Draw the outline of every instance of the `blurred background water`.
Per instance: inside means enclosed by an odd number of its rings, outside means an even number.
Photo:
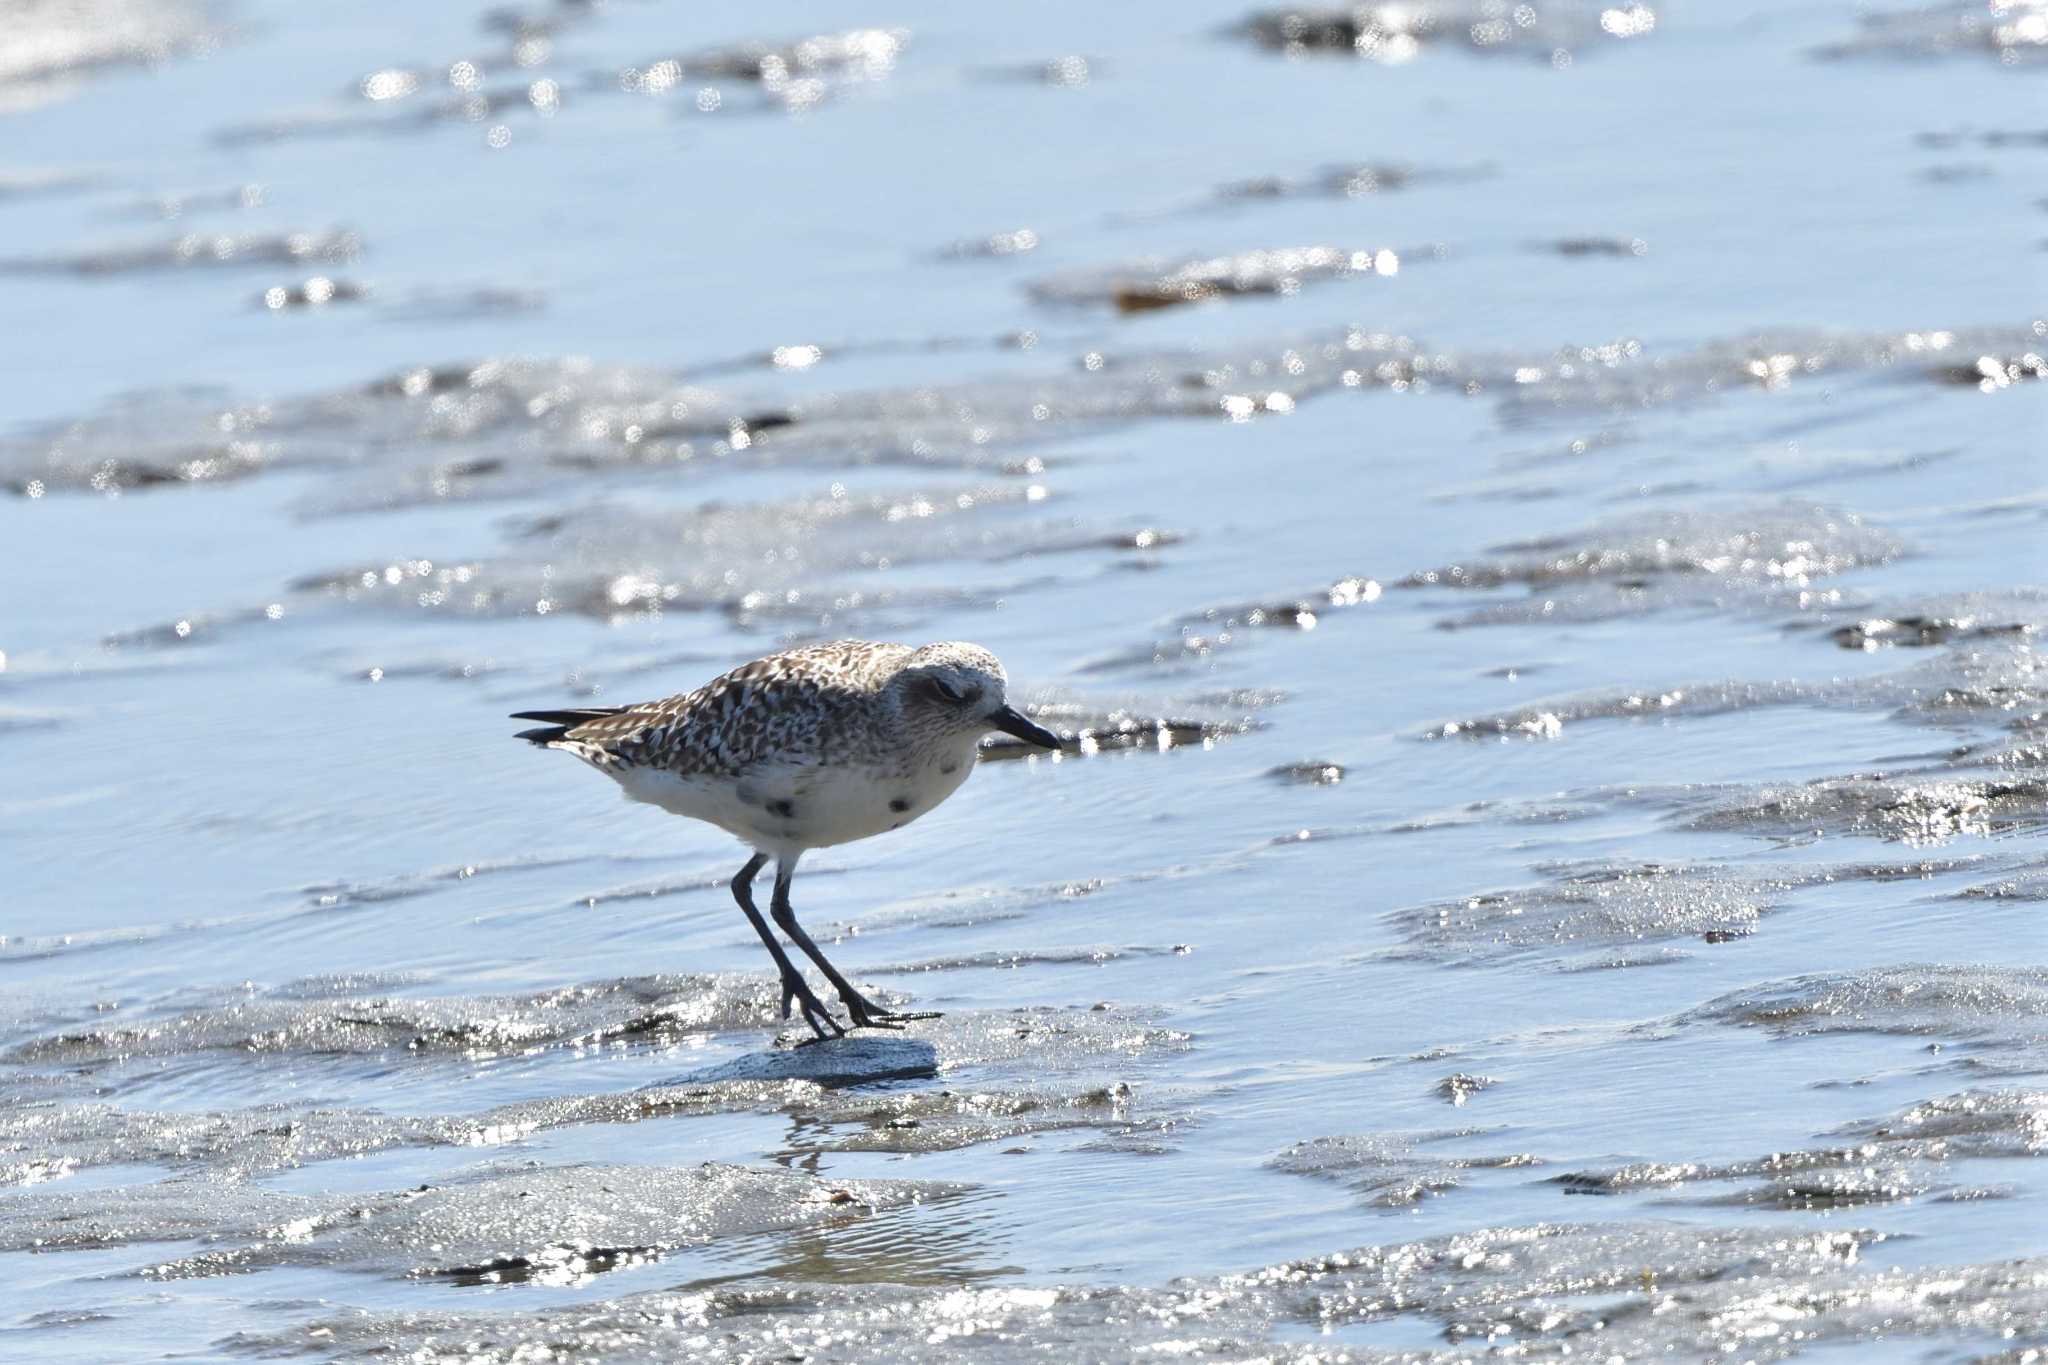
[[[1877,12],[1854,6],[1433,3],[1300,13],[1213,6],[759,7],[624,0],[508,9],[24,0],[0,32],[0,928],[0,1252],[9,1268],[0,1353],[45,1360],[269,1354],[604,1358],[781,1350],[849,1360],[1010,1349],[1113,1359],[1186,1337],[1219,1352],[1800,1352],[1850,1343],[1860,1359],[2048,1348],[2044,682],[2042,68],[2048,11],[2020,0]],[[513,743],[508,710],[663,696],[783,644],[850,636],[983,642],[1071,753],[999,763],[914,827],[809,859],[798,906],[853,976],[948,1018],[899,1040],[779,1050],[768,965],[723,888],[744,855],[719,833],[625,804],[569,761]]]

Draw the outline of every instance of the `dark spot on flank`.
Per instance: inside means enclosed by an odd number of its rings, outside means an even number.
[[[960,765],[957,760],[947,760],[941,764],[941,771],[943,774],[950,775],[958,771]]]
[[[766,808],[769,813],[782,819],[794,819],[796,812],[793,802],[785,799],[768,802]]]
[[[892,798],[889,803],[890,811],[897,813],[904,813],[910,809],[911,803],[909,799],[902,797]]]

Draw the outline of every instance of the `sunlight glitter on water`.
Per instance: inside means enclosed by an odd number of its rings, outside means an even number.
[[[11,309],[0,368],[17,379],[0,439],[0,1085],[0,1247],[15,1287],[0,1334],[37,1358],[102,1361],[147,1338],[167,1359],[412,1357],[458,1341],[469,1358],[1124,1358],[1157,1352],[1660,1355],[1728,1342],[1759,1358],[2048,1349],[2047,970],[2038,923],[2047,829],[2042,317],[2024,305],[2039,239],[2031,8],[1429,3],[1396,6],[854,13],[771,24],[741,5],[269,12],[225,31],[186,11],[89,4],[0,34],[0,261]],[[725,890],[744,853],[717,832],[622,803],[574,765],[512,742],[505,713],[665,696],[784,644],[845,636],[983,642],[1058,752],[997,740],[960,796],[896,834],[814,853],[794,891],[805,924],[873,997],[945,1019],[793,1050],[765,955]]]

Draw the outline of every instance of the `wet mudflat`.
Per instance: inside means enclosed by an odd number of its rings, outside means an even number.
[[[29,5],[0,38],[0,372],[9,376],[0,452],[0,1357],[234,1359],[1639,1358],[2025,1359],[2048,1344],[2048,465],[2038,78],[2048,11],[2015,1],[1904,8],[1443,3],[1394,7],[800,11],[630,3],[463,9]],[[509,710],[667,694],[778,645],[850,635],[984,642],[1064,750],[1035,758],[997,741],[961,797],[898,834],[807,859],[797,906],[864,990],[944,1019],[796,1050],[765,958],[724,891],[741,852],[510,739]]]

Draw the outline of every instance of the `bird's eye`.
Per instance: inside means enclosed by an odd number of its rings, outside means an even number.
[[[936,698],[945,702],[957,704],[964,699],[964,692],[943,679],[934,677],[929,680],[930,688]]]

